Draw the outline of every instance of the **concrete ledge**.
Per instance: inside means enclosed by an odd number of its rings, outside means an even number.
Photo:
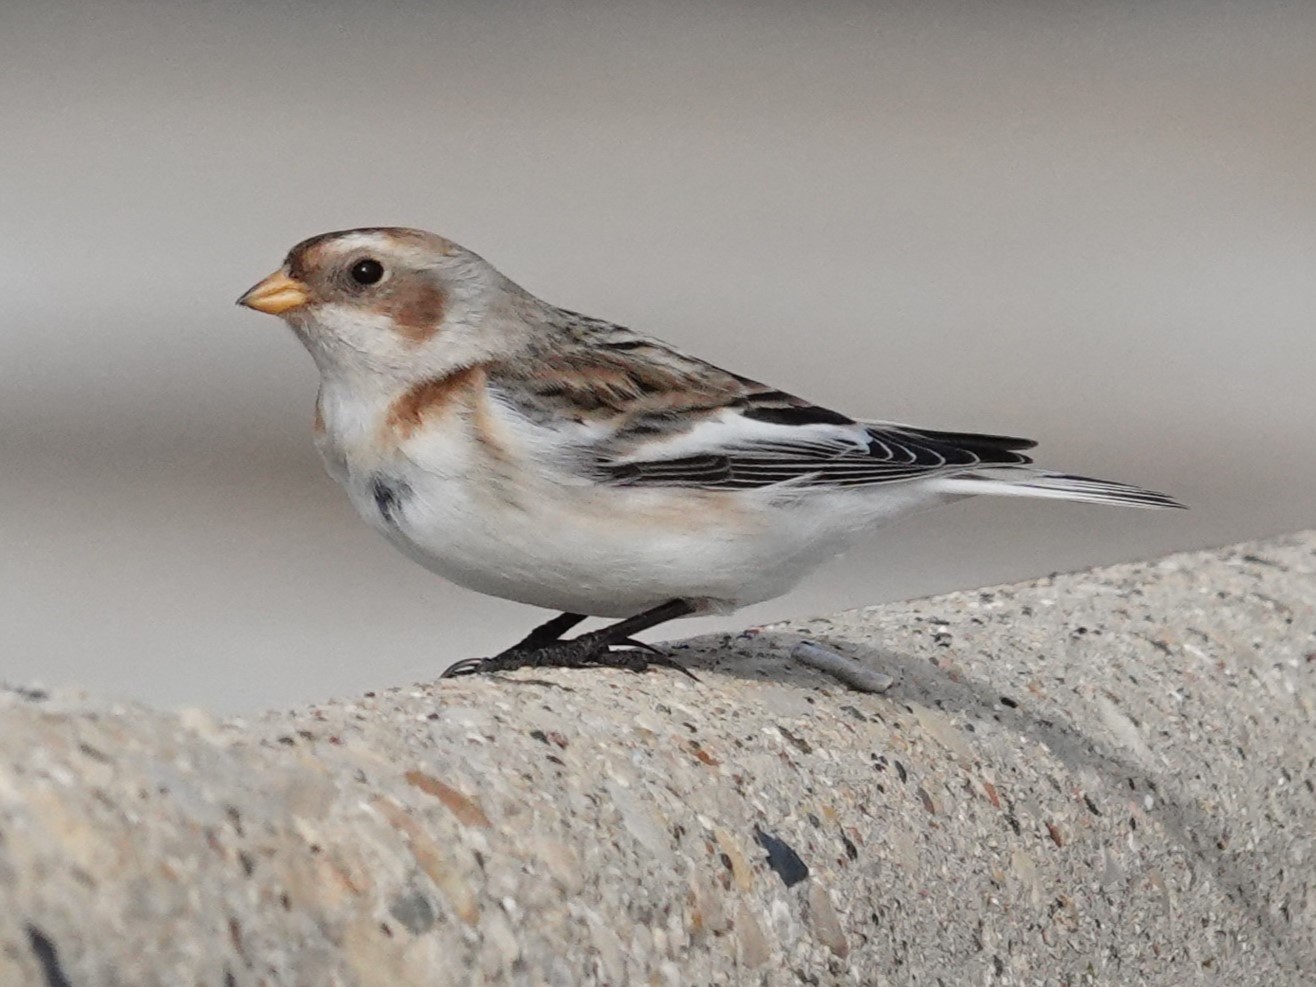
[[[677,646],[703,684],[672,674],[539,672],[402,689],[243,722],[15,690],[0,698],[0,984],[102,985],[767,984],[1027,983],[1032,984],[1311,984],[1316,976],[1316,710],[1316,532],[1273,541],[846,614]],[[858,694],[787,657],[804,634],[895,675],[886,695]]]

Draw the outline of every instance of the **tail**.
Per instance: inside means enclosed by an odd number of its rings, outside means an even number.
[[[1052,498],[1087,503],[1157,509],[1166,508],[1185,509],[1184,505],[1165,494],[1122,483],[1025,467],[1002,466],[980,469],[939,480],[937,486],[946,492],[963,495],[989,495]]]

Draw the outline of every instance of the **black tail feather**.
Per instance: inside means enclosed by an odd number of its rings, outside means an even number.
[[[990,454],[1004,452],[1012,452],[1035,448],[1038,442],[1027,438],[989,434],[942,431],[905,426],[901,426],[902,430],[921,437],[976,452]]]

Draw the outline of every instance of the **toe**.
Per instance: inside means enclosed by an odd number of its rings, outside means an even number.
[[[632,638],[626,638],[614,643],[620,646],[640,650],[656,656],[662,655],[661,651],[652,645]]]
[[[464,676],[474,674],[482,670],[487,659],[472,658],[459,661],[451,665],[441,673],[441,678],[448,678]]]

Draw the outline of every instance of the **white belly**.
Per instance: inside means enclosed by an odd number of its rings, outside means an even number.
[[[746,550],[762,543],[762,534],[743,518],[717,517],[675,510],[655,496],[631,497],[620,491],[576,490],[551,492],[543,489],[510,502],[491,491],[467,483],[422,476],[401,481],[399,494],[383,512],[373,490],[362,487],[352,497],[359,511],[403,552],[436,574],[476,591],[550,609],[602,616],[628,616],[676,597],[714,601],[722,607],[743,604],[748,583],[762,581],[762,570],[746,564]],[[778,571],[758,595],[761,599],[782,592],[793,582]]]
[[[629,616],[675,598],[702,601],[708,610],[728,610],[782,595],[812,569],[845,548],[859,531],[881,521],[877,514],[903,514],[926,497],[900,498],[875,512],[871,499],[851,493],[816,494],[784,501],[764,494],[614,487],[564,487],[542,482],[512,498],[466,480],[412,474],[352,481],[347,486],[357,510],[403,552],[431,571],[472,590],[554,610],[612,617]]]

